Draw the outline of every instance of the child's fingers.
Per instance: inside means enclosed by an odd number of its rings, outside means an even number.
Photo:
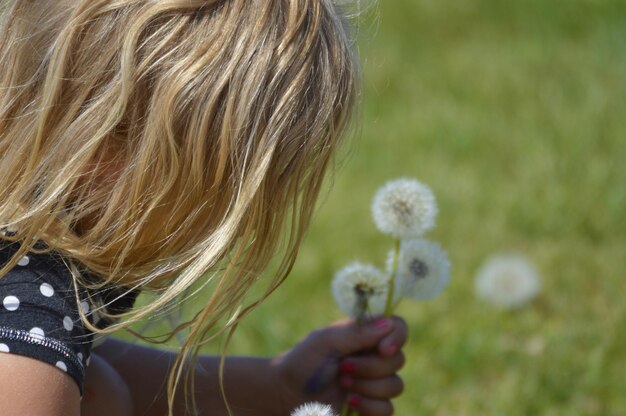
[[[400,351],[391,357],[382,357],[376,354],[371,354],[360,356],[351,356],[341,361],[340,368],[342,375],[348,375],[356,378],[371,379],[384,378],[395,374],[402,368],[405,362],[405,358],[403,353]]]
[[[408,337],[408,329],[405,321],[399,317],[396,316],[392,317],[393,327],[392,331],[383,338],[378,345],[378,350],[380,354],[387,357],[392,356],[398,351],[399,351],[406,342]]]
[[[371,399],[358,395],[350,395],[348,398],[348,402],[351,408],[357,411],[360,416],[391,416],[394,412],[393,406],[390,401],[386,400]]]
[[[360,379],[354,379],[351,377],[346,375],[341,378],[341,386],[350,392],[367,398],[384,400],[393,398],[398,396],[404,391],[404,384],[402,380],[399,376],[395,375],[385,378],[372,380]]]
[[[330,326],[318,330],[311,334],[316,342],[322,344],[327,348],[337,352],[343,355],[347,355],[376,348],[384,338],[394,330],[394,320],[390,318],[380,318],[360,325],[356,324],[353,320],[345,320],[339,321]]]

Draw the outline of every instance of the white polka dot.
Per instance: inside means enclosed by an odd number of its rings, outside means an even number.
[[[20,266],[27,266],[29,264],[30,260],[31,259],[27,256],[22,257],[17,263]]]
[[[89,305],[87,301],[82,301],[80,304],[81,309],[84,314],[87,314],[89,311]]]
[[[3,303],[4,307],[9,311],[14,311],[18,309],[20,304],[20,302],[18,298],[14,296],[8,296],[4,298]]]
[[[77,356],[81,362],[82,360],[83,362],[83,354],[79,352],[78,354],[77,352]]]
[[[67,372],[67,367],[65,363],[61,361],[59,361],[54,365],[59,368],[65,372]]]
[[[41,339],[45,337],[45,333],[44,332],[41,328],[37,327],[33,327],[29,332],[32,337],[35,338]]]
[[[5,343],[0,343],[0,352],[8,353],[10,350],[8,346],[9,345],[3,344]]]
[[[54,292],[54,290],[52,286],[48,283],[42,283],[40,287],[40,291],[43,296],[48,297],[49,297],[53,296]]]
[[[68,331],[72,331],[73,327],[74,326],[73,321],[69,316],[65,316],[63,320],[63,324],[64,328]]]

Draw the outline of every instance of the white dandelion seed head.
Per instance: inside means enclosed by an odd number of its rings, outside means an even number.
[[[506,309],[512,309],[520,307],[527,303],[537,296],[541,287],[539,273],[529,260],[523,256],[515,254],[504,254],[494,256],[487,260],[477,273],[475,283],[476,295],[498,307]]]
[[[353,262],[337,272],[332,282],[332,289],[335,300],[340,309],[347,314],[353,316],[354,314],[358,299],[357,294],[359,290],[368,294],[368,312],[374,314],[382,313],[385,308],[388,279],[384,272],[373,266],[357,262]]]
[[[451,265],[447,254],[438,244],[422,239],[402,241],[398,258],[395,286],[396,298],[405,297],[417,300],[428,300],[436,297],[447,287],[451,279]],[[393,251],[389,256],[387,267],[390,271],[393,260]]]
[[[418,237],[435,227],[435,220],[438,212],[434,194],[428,186],[414,179],[401,178],[389,182],[379,189],[373,200],[372,207],[373,218],[380,231],[400,239],[410,239]]]
[[[316,402],[307,403],[295,409],[291,414],[291,416],[337,416],[333,411],[331,406],[323,404]]]

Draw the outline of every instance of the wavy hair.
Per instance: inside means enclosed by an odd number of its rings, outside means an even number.
[[[75,285],[95,290],[111,286],[155,292],[155,300],[126,314],[107,330],[96,329],[83,317],[86,325],[95,332],[113,332],[165,308],[197,284],[213,283],[211,296],[189,325],[191,331],[167,382],[170,410],[187,357],[197,357],[199,346],[223,318],[232,317],[224,327],[234,324],[281,283],[292,266],[326,173],[349,122],[358,92],[358,67],[346,18],[337,2],[326,0],[4,0],[0,32],[0,227],[18,230],[2,238],[20,242],[21,249],[0,272],[1,277],[28,251],[37,250],[37,241],[71,261]],[[237,313],[247,293],[278,249],[284,255],[269,287],[257,301]],[[82,267],[99,277],[98,283],[83,278]]]

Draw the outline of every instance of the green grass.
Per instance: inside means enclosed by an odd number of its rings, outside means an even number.
[[[453,263],[453,283],[444,295],[429,303],[401,305],[400,312],[410,324],[411,338],[406,348],[408,360],[402,375],[407,386],[404,395],[395,401],[398,415],[621,415],[626,407],[626,308],[624,282],[626,275],[626,32],[626,3],[615,0],[415,0],[407,1],[382,1],[361,26],[361,50],[365,86],[361,137],[349,146],[353,151],[334,177],[333,186],[324,197],[289,281],[242,324],[229,349],[233,353],[271,355],[287,348],[310,330],[342,316],[330,297],[329,283],[335,271],[354,258],[382,264],[391,243],[376,231],[369,214],[370,199],[381,183],[399,176],[413,176],[429,184],[437,195],[440,208],[437,230],[428,235],[448,249]],[[489,254],[502,251],[519,251],[530,257],[541,271],[544,289],[538,300],[518,312],[501,312],[476,299],[473,292],[474,271]]]

